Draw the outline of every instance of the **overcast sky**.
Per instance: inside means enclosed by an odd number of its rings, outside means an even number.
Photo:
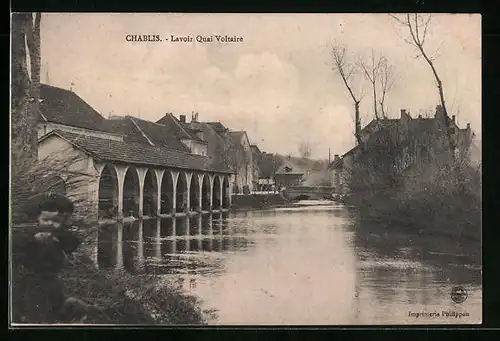
[[[297,154],[300,141],[308,141],[313,147],[313,156],[327,159],[329,147],[332,154],[342,154],[352,147],[354,126],[352,102],[340,78],[332,69],[329,44],[333,40],[346,45],[352,56],[368,55],[372,49],[388,58],[398,73],[397,83],[388,95],[387,102],[391,116],[397,117],[401,108],[407,108],[414,116],[434,110],[439,99],[430,69],[422,59],[415,59],[416,51],[397,36],[404,34],[387,15],[381,14],[79,14],[44,14],[41,21],[42,51],[42,82],[49,76],[49,84],[69,89],[73,82],[73,90],[104,116],[128,114],[155,121],[168,112],[191,115],[191,111],[198,111],[200,120],[220,121],[232,130],[246,130],[252,143],[256,143],[263,151]],[[477,135],[481,135],[481,19],[479,15],[445,14],[434,15],[426,43],[429,52],[440,51],[435,64],[442,79],[449,111],[456,115],[459,124],[464,128],[469,121]],[[225,34],[244,38],[242,43],[224,44],[217,43],[126,42],[126,34],[157,34],[163,39],[171,35],[186,36]],[[373,111],[369,83],[356,79],[355,90],[364,89],[365,95],[361,103],[363,126],[371,119]]]

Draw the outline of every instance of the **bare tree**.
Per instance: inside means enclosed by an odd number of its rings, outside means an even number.
[[[360,60],[358,63],[365,76],[370,82],[372,86],[373,96],[374,115],[377,120],[379,119],[378,111],[377,94],[377,88],[376,84],[379,79],[380,75],[382,61],[382,57],[376,58],[374,49],[371,49],[371,55],[368,61],[364,60]]]
[[[310,157],[312,152],[312,148],[309,142],[304,142],[306,141],[299,143],[299,155],[303,158],[308,158]]]
[[[417,57],[422,56],[429,66],[432,72],[438,91],[440,102],[442,112],[443,111],[447,137],[450,145],[450,150],[452,154],[455,146],[453,139],[449,130],[450,121],[446,106],[442,81],[438,74],[434,64],[435,55],[430,55],[424,48],[425,43],[432,16],[419,13],[412,14],[407,14],[400,16],[390,15],[396,22],[407,30],[407,37],[401,37],[405,42],[413,46],[417,49],[418,53]]]
[[[359,71],[356,64],[347,60],[346,55],[346,47],[333,43],[331,47],[331,51],[333,62],[333,70],[338,72],[351,97],[354,104],[355,114],[355,136],[357,141],[359,145],[362,145],[361,134],[361,125],[359,107],[362,98],[362,94],[355,95],[352,89],[352,76]]]
[[[387,118],[387,111],[385,105],[385,101],[387,94],[392,88],[395,82],[395,76],[394,72],[393,67],[385,57],[382,57],[380,67],[380,87],[381,97],[379,102],[381,115],[383,118]]]
[[[16,145],[16,150],[27,155],[32,159],[36,159],[37,153],[37,124],[39,112],[41,51],[40,50],[40,31],[41,13],[14,13],[12,16],[12,53],[11,65],[12,89],[11,115],[12,121],[11,131],[12,139],[12,145]],[[30,69],[28,72],[28,59],[30,65]],[[16,158],[19,155],[11,155]]]

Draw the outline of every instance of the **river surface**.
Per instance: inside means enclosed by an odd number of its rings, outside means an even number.
[[[482,323],[482,295],[480,253],[480,245],[472,252],[461,243],[442,238],[418,237],[405,233],[388,232],[387,226],[360,224],[345,207],[330,203],[308,202],[292,208],[195,216],[172,219],[148,220],[113,226],[99,234],[99,262],[101,267],[123,266],[128,272],[143,271],[174,280],[183,290],[200,298],[204,309],[215,309],[217,316],[209,323],[223,325],[350,325],[373,324],[463,324]],[[456,303],[450,298],[453,287],[461,287],[467,291],[465,302]]]

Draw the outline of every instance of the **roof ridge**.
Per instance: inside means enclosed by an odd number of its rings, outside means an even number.
[[[140,133],[144,136],[151,146],[155,146],[153,142],[151,140],[146,134],[140,127],[137,123],[132,116],[128,116],[129,119],[133,122],[134,126],[138,129]]]
[[[183,132],[191,139],[192,137],[182,126],[178,120],[174,117],[172,113],[167,113],[166,117],[167,116],[169,116]]]

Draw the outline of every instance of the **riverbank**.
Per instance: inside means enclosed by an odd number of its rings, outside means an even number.
[[[274,193],[268,194],[261,194],[239,195],[233,197],[231,211],[244,211],[258,209],[266,209],[279,208],[294,207],[294,201],[289,200],[284,197],[280,194]]]

